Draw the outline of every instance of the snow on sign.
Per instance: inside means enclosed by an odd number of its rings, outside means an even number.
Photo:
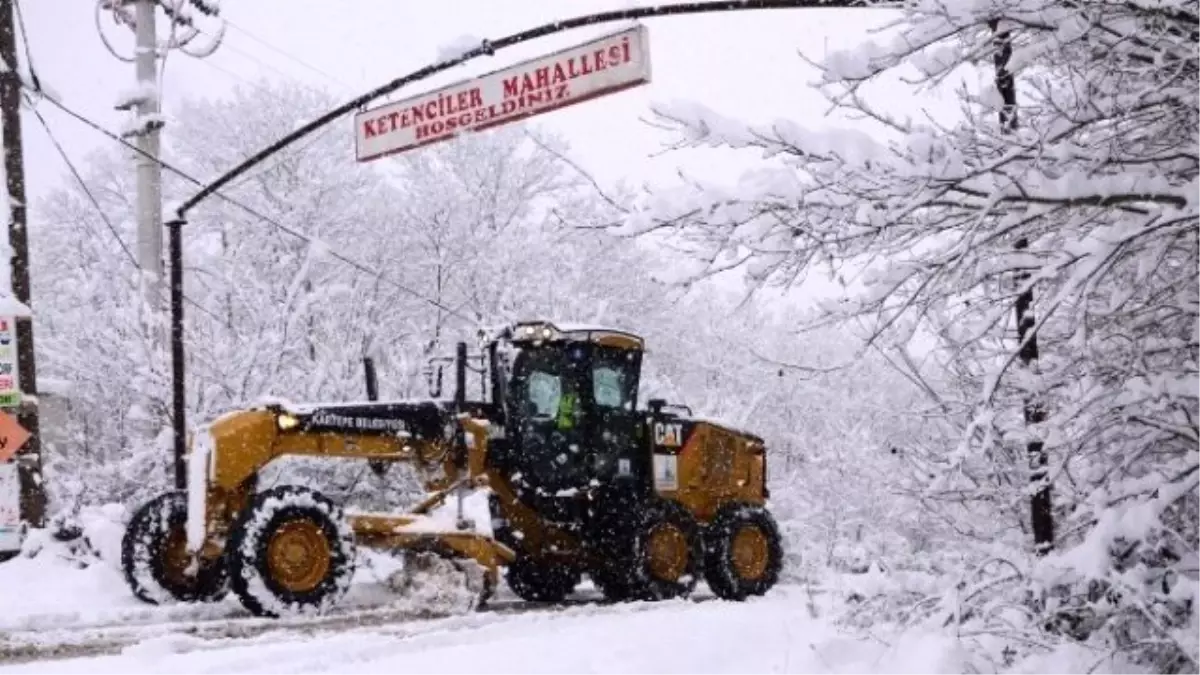
[[[648,35],[643,25],[633,28],[415,97],[358,113],[355,117],[357,161],[364,162],[450,138],[461,131],[477,131],[547,112],[650,82],[650,69]]]

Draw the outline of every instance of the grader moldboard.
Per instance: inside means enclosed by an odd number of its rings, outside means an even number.
[[[777,525],[767,509],[765,444],[759,437],[674,412],[660,399],[639,410],[636,401],[644,341],[624,331],[529,322],[512,325],[481,341],[482,352],[471,356],[460,342],[454,359],[456,391],[452,400],[254,407],[221,416],[190,441],[187,490],[164,493],[137,510],[123,539],[122,564],[133,594],[148,602],[217,600],[231,589],[250,612],[267,616],[320,613],[335,604],[349,588],[359,545],[397,553],[403,558],[402,588],[424,569],[461,575],[479,607],[492,594],[503,569],[514,594],[528,601],[559,602],[587,575],[608,600],[658,600],[689,595],[701,576],[719,598],[738,600],[767,592],[778,579],[783,553]],[[380,473],[391,462],[412,462],[420,468],[430,496],[405,514],[349,513],[316,490],[292,485],[257,492],[258,472],[285,455],[365,459]],[[477,533],[462,516],[463,494],[486,488],[493,534]],[[439,526],[428,514],[454,496],[459,500],[457,524]],[[467,399],[467,370],[481,373],[483,400]]]

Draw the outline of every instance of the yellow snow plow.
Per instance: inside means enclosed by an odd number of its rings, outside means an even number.
[[[397,588],[407,592],[427,574],[453,578],[480,606],[497,586],[503,568],[510,589],[525,600],[555,602],[570,594],[586,573],[608,599],[663,599],[690,594],[701,577],[719,597],[736,600],[765,593],[777,581],[783,554],[777,525],[766,507],[766,447],[761,437],[673,412],[660,399],[639,410],[636,399],[644,343],[639,336],[615,329],[534,322],[506,327],[472,357],[460,342],[455,359],[456,389],[454,399],[307,405],[264,405],[226,414],[192,437],[186,490],[165,493],[141,507],[131,520],[123,542],[122,561],[127,582],[135,595],[148,602],[215,600],[231,590],[255,614],[271,616],[324,612],[349,590],[360,546],[400,554],[405,562]],[[366,460],[376,467],[398,462],[414,464],[424,478],[429,496],[405,513],[350,513],[315,489],[290,485],[258,491],[258,475],[271,462],[288,455]],[[477,532],[461,514],[464,496],[486,489],[492,532]],[[470,358],[484,363],[486,400],[467,401],[466,373]],[[428,514],[456,499],[459,518],[450,526]]]

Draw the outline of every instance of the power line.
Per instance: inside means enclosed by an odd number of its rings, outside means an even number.
[[[14,7],[25,50],[30,77],[33,86],[40,89],[41,86],[36,74],[29,41],[29,35],[26,29],[19,0],[14,0]],[[16,68],[17,64],[14,63],[12,67]]]
[[[470,324],[475,324],[474,320],[461,312],[423,295],[371,268],[326,246],[326,253],[331,257],[379,280],[404,293],[444,311]],[[268,216],[253,208],[219,191],[212,191],[213,194],[257,219],[310,244],[315,243],[313,238]],[[78,121],[130,149],[144,156],[150,156],[123,138],[53,98],[48,96],[42,98]],[[204,187],[205,183],[160,158],[151,159],[169,171],[197,186]]]
[[[49,139],[86,195],[96,212],[124,253],[127,260],[137,269],[137,259],[122,238],[114,225],[70,158],[41,113],[33,104],[32,98],[26,95],[26,100],[30,103],[34,114],[43,127]],[[198,310],[216,320],[220,321],[219,317],[196,301],[185,296],[185,301]]]
[[[226,75],[232,79],[255,88],[257,84],[246,77],[207,60],[202,60],[198,62]],[[254,174],[243,176],[238,180],[230,183],[227,187],[232,188],[243,184],[255,177],[267,173],[287,159],[281,158],[276,162]],[[327,136],[335,127],[328,127],[297,149],[298,154],[311,147]],[[290,103],[281,96],[275,96],[278,103],[286,104]],[[232,49],[232,45],[227,45]]]
[[[345,89],[351,92],[356,91],[353,87],[333,76],[305,62],[285,51],[268,43],[252,34],[247,30],[232,23],[228,19],[224,19],[224,25],[231,27],[269,49],[276,52]],[[275,65],[260,58],[253,53],[230,43],[225,43],[227,48],[258,64],[264,68],[271,70],[289,79],[294,79],[294,74],[286,71]],[[224,68],[210,63],[216,69],[226,73],[244,82],[250,83],[250,80],[243,76],[235,74]],[[193,27],[201,33],[212,37],[212,34],[198,26]]]
[[[54,135],[50,127],[38,109],[32,106],[32,100],[26,95],[26,100],[30,102],[34,114],[43,127],[49,139],[80,186],[106,226],[130,262],[137,266],[136,258],[121,237],[115,226],[103,210],[94,194],[88,186],[60,143]]]
[[[227,48],[242,55],[252,61],[285,77],[290,78],[294,77],[293,74],[287,72],[278,67],[259,58],[251,53],[232,44],[225,44]]]
[[[243,176],[240,180],[230,183],[228,187],[237,187],[247,182],[251,179],[268,173],[286,161],[287,157],[281,157],[279,160],[255,173]],[[329,127],[321,133],[314,136],[307,142],[296,149],[296,153],[299,154],[312,147],[325,138],[335,127]]]
[[[336,83],[350,91],[354,91],[354,88],[342,80],[304,61],[290,53],[269,43],[253,34],[248,30],[234,23],[226,18],[225,23],[235,30],[243,34],[267,48],[285,57],[332,82]]]
[[[256,177],[268,173],[288,159],[282,156],[278,161],[252,174],[247,174],[228,184],[225,188],[233,188],[241,185]],[[258,86],[254,82],[245,77],[209,61],[205,60],[199,62],[205,65],[225,74],[233,79],[253,87]],[[315,145],[327,136],[335,127],[328,127],[298,147],[296,152],[300,153]],[[276,101],[284,104],[288,103],[282,96],[275,96]]]
[[[199,62],[209,67],[245,84],[253,86],[254,82],[244,75],[241,75],[215,63],[207,60],[203,60]]]

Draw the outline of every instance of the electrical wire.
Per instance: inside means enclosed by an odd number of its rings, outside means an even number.
[[[60,142],[54,134],[51,127],[37,108],[33,96],[28,92],[23,92],[26,101],[45,131],[48,138],[87,197],[102,221],[124,253],[126,258],[135,268],[139,268],[136,258],[122,237]],[[19,0],[14,0],[22,41],[25,45],[27,64],[30,74],[30,80],[37,95],[46,98],[36,75],[29,43],[29,35],[24,23],[20,8]],[[185,295],[183,300],[196,309],[216,320],[221,320],[216,315],[198,302]]]
[[[254,81],[245,76],[235,72],[208,60],[202,60],[198,62],[220,72],[237,81],[251,86],[255,85]]]
[[[121,237],[115,226],[84,179],[55,135],[42,114],[33,104],[33,99],[26,94],[26,99],[31,105],[33,113],[43,127],[49,139],[94,208],[97,214],[110,232],[124,253],[126,258],[134,268],[139,268],[138,262],[129,247]],[[220,321],[219,317],[198,302],[184,295],[184,300],[193,307],[215,320]]]
[[[231,27],[257,42],[336,84],[343,89],[353,92],[354,88],[281,49],[276,47],[253,35],[246,30],[225,19],[224,25]],[[226,48],[265,68],[281,75],[289,79],[294,79],[294,75],[271,63],[260,58],[251,52],[227,42]],[[203,29],[198,29],[206,35],[210,34]],[[247,81],[242,77],[238,78]]]
[[[253,87],[259,86],[255,82],[246,77],[207,60],[199,60],[198,62],[226,75],[231,79]],[[258,176],[268,173],[288,159],[282,156],[279,160],[254,173],[245,175],[227,185],[227,189],[237,187],[246,183]],[[336,127],[330,126],[314,136],[297,148],[296,152],[301,153],[315,145],[328,136]],[[278,95],[275,99],[286,107],[290,104]]]
[[[41,124],[52,144],[87,197],[129,261],[136,267],[137,263],[136,258],[128,246],[121,237],[115,226],[104,211],[94,194],[86,183],[68,155],[53,133],[50,126],[37,108],[33,107],[32,112]],[[32,101],[27,95],[27,100]]]
[[[304,67],[316,74],[320,75],[329,81],[335,83],[349,91],[355,91],[355,88],[344,81],[304,61],[290,53],[265,41],[246,29],[226,18],[225,23],[235,30],[245,35],[252,40]]]
[[[110,41],[103,28],[101,19],[102,13],[105,9],[110,9],[106,5],[107,0],[97,0],[95,6],[94,19],[94,23],[97,33],[100,38],[102,43],[114,58],[127,63],[135,63],[135,56],[125,56],[119,53]],[[128,21],[121,12],[124,11],[119,5],[113,4],[111,7],[114,23],[121,24],[127,24]]]
[[[157,157],[152,156],[101,125],[69,108],[51,96],[45,96],[33,73],[32,59],[28,59],[34,93],[69,115],[113,140],[150,159],[169,171],[203,189],[205,183]],[[468,323],[474,323],[470,317],[387,277],[381,273],[336,251],[327,248],[328,255],[417,299],[430,304]],[[44,118],[30,100],[31,106],[50,137],[52,142],[122,248],[136,267],[136,259],[119,235],[65,152],[54,136]],[[219,197],[256,218],[310,244],[314,243],[313,238],[293,228],[289,227],[245,204],[224,194],[218,193]],[[185,301],[216,319],[214,314],[194,301],[185,297]],[[28,35],[22,24],[21,30],[27,53],[29,49]],[[319,140],[320,136],[312,140],[312,144]]]
[[[194,185],[203,187],[205,183],[160,158],[153,157],[122,137],[51,97],[43,97],[43,99],[73,118],[100,133],[141,155],[149,158],[164,168]],[[450,315],[474,325],[476,321],[463,313],[407,287],[362,263],[326,246],[326,254],[359,271],[373,277],[414,298],[420,300],[446,312]],[[313,238],[262,213],[256,209],[241,202],[221,192],[213,192],[216,196],[261,221],[310,244],[316,243]]]
[[[23,14],[19,0],[14,0],[14,6],[20,32],[22,36],[22,42],[26,53],[27,65],[30,75],[30,80],[34,87],[40,90],[41,86],[35,71],[29,41],[29,35],[26,29]],[[13,65],[15,70],[16,64]]]

